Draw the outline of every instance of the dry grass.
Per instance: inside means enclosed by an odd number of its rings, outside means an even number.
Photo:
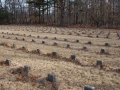
[[[77,30],[73,28],[57,28],[57,34],[55,28],[50,29],[49,27],[46,31],[46,27],[24,26],[0,26],[0,59],[1,57],[0,64],[0,71],[1,69],[0,78],[0,86],[1,90],[83,90],[84,86],[84,85],[88,84],[94,86],[95,86],[96,90],[119,90],[120,88],[120,59],[119,61],[120,53],[120,43],[117,36],[116,35],[115,30],[111,30],[111,33],[109,39],[105,38],[109,30],[105,30],[99,37],[100,38],[96,38],[96,35],[102,30],[96,29],[81,29]],[[21,75],[21,71],[24,66],[24,65],[28,65],[32,68],[29,72],[29,76],[28,77],[24,77]],[[50,73],[50,72],[54,73],[56,76],[56,82],[54,83],[49,82],[46,78],[48,73]],[[95,66],[97,58],[103,60],[103,64],[100,68]],[[9,66],[4,65],[3,62],[6,59],[10,59],[12,64]],[[76,61],[74,61],[70,60],[70,55],[74,55],[72,54],[76,55]],[[106,52],[107,53],[100,54],[100,52],[101,48],[105,48]],[[88,50],[80,50],[84,47],[82,46],[87,46]],[[111,46],[107,47],[104,45],[107,41],[110,45]],[[55,56],[52,55],[52,52],[57,52],[57,55]],[[70,44],[70,48],[66,48],[66,44]],[[47,43],[45,44],[40,44],[43,40]],[[91,45],[87,44],[88,41],[92,41]],[[14,49],[10,47],[14,44],[16,44],[15,45]],[[90,32],[92,37],[87,37]],[[26,41],[21,41],[22,38],[25,38]],[[33,38],[36,42],[30,42]],[[57,46],[52,44],[56,41],[57,45]],[[27,48],[23,50],[22,46],[26,47]],[[76,33],[80,33],[80,36],[76,35]],[[80,42],[76,43],[77,38]],[[16,35],[18,38],[18,40],[15,39]],[[4,34],[5,38],[1,38]],[[66,37],[67,41],[63,41]],[[54,37],[58,38],[55,41]],[[40,52],[37,51],[37,49],[40,49]],[[71,36],[67,34],[72,33]],[[45,39],[45,37],[46,36],[49,38]],[[64,35],[60,34],[64,32]],[[37,36],[41,36],[38,39]],[[8,32],[10,34],[5,34]],[[11,37],[9,38],[7,40],[7,37]],[[31,37],[27,36],[31,35]]]

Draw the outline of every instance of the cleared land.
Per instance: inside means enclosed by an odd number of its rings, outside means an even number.
[[[4,26],[0,26],[0,63],[0,86],[1,90],[83,90],[85,84],[86,85],[87,84],[95,87],[95,90],[120,90],[120,35],[119,37],[120,31],[118,30],[96,29],[88,29],[82,28],[78,29],[72,28],[57,28],[51,27],[29,26],[6,26],[2,25]],[[30,70],[28,77],[24,77],[19,73],[12,73],[12,69],[13,70],[17,68],[24,67],[24,65],[29,65],[31,69]],[[56,82],[52,83],[46,80],[47,74],[51,72],[55,74],[56,76]],[[96,60],[98,59],[103,60],[103,64],[102,68],[96,67]],[[9,59],[11,60],[11,66],[7,66],[2,63],[2,61],[6,61],[4,60]],[[76,61],[70,59],[71,54],[72,55],[76,55]],[[51,52],[57,52],[57,56],[53,56]],[[101,53],[101,48],[105,49],[105,53]],[[39,53],[35,50],[40,49],[40,53]],[[24,50],[22,49],[23,45],[26,49]],[[85,50],[83,49],[86,45],[87,49]],[[91,40],[91,44],[87,43]],[[71,45],[67,48],[67,44]],[[110,45],[105,45],[105,43],[107,43]],[[44,44],[41,42],[45,42]],[[14,44],[15,46],[12,45]]]

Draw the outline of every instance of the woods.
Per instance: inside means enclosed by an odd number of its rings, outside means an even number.
[[[84,26],[101,27],[120,27],[120,0],[7,0],[3,1],[0,1],[0,7],[1,5],[0,12],[0,19],[2,18],[1,22],[0,23],[3,24],[39,24],[52,25],[63,26],[67,26],[79,24],[80,26]],[[4,14],[1,14],[2,13]]]

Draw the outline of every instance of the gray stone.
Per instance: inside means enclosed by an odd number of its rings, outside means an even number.
[[[37,38],[40,38],[40,36],[37,36]]]
[[[105,43],[105,46],[109,46],[109,43]]]
[[[88,41],[88,44],[92,44],[92,42],[90,41]]]
[[[84,88],[84,90],[94,90],[96,88],[94,87],[89,85],[85,85]]]
[[[55,41],[53,45],[56,45],[54,46],[58,45]]]
[[[67,41],[66,37],[64,40],[65,41]]]
[[[76,60],[76,56],[75,55],[71,55],[71,58],[72,60]]]
[[[99,38],[98,34],[96,37]]]
[[[25,50],[27,48],[23,46],[22,45],[22,49]]]
[[[52,52],[52,55],[55,56],[57,55],[57,52]]]
[[[25,41],[24,37],[22,40]]]
[[[105,49],[102,48],[101,51],[101,53],[105,53]]]
[[[15,48],[15,44],[14,45],[13,43],[12,48]]]
[[[44,39],[47,39],[48,37],[46,35]]]
[[[35,40],[33,38],[31,42],[35,42]]]
[[[87,50],[87,46],[83,46],[83,50]]]
[[[50,73],[48,75],[48,81],[55,82],[56,78],[55,80],[55,75]]]
[[[103,61],[101,60],[97,60],[96,65],[96,66],[103,65]]]
[[[24,65],[24,71],[29,71],[30,70],[30,66],[26,65]]]
[[[40,49],[37,49],[37,53],[40,53]]]
[[[77,42],[79,42],[78,38],[76,41]]]
[[[14,38],[17,39],[18,39],[18,37]]]
[[[70,46],[71,45],[67,44],[67,48],[70,48]]]
[[[45,44],[45,41],[42,41],[42,44]]]
[[[55,40],[58,38],[54,37]]]
[[[6,58],[5,64],[10,66],[11,65],[11,61],[7,59]]]
[[[30,66],[26,65],[25,65],[23,69],[22,74],[24,76],[28,76],[30,68]]]

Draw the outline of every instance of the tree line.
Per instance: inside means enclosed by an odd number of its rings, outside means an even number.
[[[0,24],[38,24],[55,25],[66,26],[75,25],[77,24],[81,26],[83,25],[86,26],[91,26],[102,27],[100,26],[107,27],[119,27],[120,25],[120,0],[6,0],[3,2],[0,1]]]

